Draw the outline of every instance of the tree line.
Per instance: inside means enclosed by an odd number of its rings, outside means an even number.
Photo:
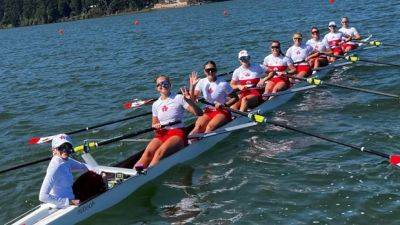
[[[160,0],[0,0],[0,28],[9,27],[24,26],[40,24],[57,22],[75,19],[82,19],[113,14],[119,12],[124,12],[141,10],[150,7]]]

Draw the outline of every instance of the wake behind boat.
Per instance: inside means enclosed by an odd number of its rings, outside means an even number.
[[[103,182],[103,178],[99,175],[89,172],[82,175],[76,180],[73,187],[75,196],[81,200],[82,204],[75,206],[71,205],[65,208],[59,209],[50,203],[42,204],[8,223],[9,224],[72,224],[77,223],[120,202],[140,187],[159,176],[174,166],[195,158],[210,149],[219,142],[228,136],[233,130],[256,125],[250,118],[236,115],[235,119],[207,136],[189,145],[183,149],[168,157],[161,160],[157,165],[139,173],[132,168],[144,152],[142,151],[111,167],[103,166],[99,166],[88,150],[81,155],[87,164],[94,166],[107,174],[107,182]],[[304,83],[298,83],[281,95],[277,95],[273,98],[263,103],[252,111],[260,114],[264,114],[274,109],[287,102],[297,93],[293,90],[315,86]],[[317,71],[313,76],[317,78],[323,78],[336,68],[353,63],[340,59]],[[362,45],[357,51],[369,48]],[[185,129],[188,131],[193,127],[193,123]],[[368,42],[371,37],[370,36],[362,41]]]

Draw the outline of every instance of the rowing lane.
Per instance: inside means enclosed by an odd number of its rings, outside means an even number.
[[[266,53],[268,39],[281,39],[285,50],[294,31],[301,31],[306,37],[312,24],[324,29],[330,20],[339,21],[340,16],[347,15],[362,34],[373,33],[377,39],[396,44],[400,30],[398,22],[399,2],[382,0],[336,1],[332,6],[326,1],[284,1],[236,0],[172,10],[158,11],[47,25],[0,30],[0,77],[0,131],[0,164],[4,167],[48,156],[47,146],[26,146],[28,137],[55,133],[139,113],[122,111],[121,104],[133,96],[143,98],[154,96],[153,78],[155,74],[164,73],[172,76],[175,90],[185,82],[190,71],[201,71],[201,66],[206,60],[215,59],[221,72],[229,71],[237,66],[237,52],[244,48],[251,52],[253,61],[261,62]],[[236,133],[188,165],[177,166],[158,179],[145,186],[116,206],[81,224],[230,224],[235,222],[241,224],[394,224],[400,223],[399,171],[387,165],[381,159],[280,129],[262,126]],[[297,97],[273,113],[276,119],[308,130],[322,133],[350,143],[361,144],[389,153],[400,149],[399,103],[380,97],[334,89],[318,89]],[[0,176],[0,224],[5,222],[38,204],[38,192],[47,165],[41,164]],[[400,94],[399,68],[358,64],[337,72],[328,81]],[[114,145],[97,151],[94,155],[101,163],[110,164],[124,158],[145,145],[140,142],[123,145]],[[87,138],[106,138],[140,128],[150,120],[137,120],[74,136],[77,142]],[[380,48],[360,54],[363,58],[399,63],[400,50],[393,48]],[[140,21],[140,25],[132,26],[133,19]],[[62,27],[64,35],[57,33]]]

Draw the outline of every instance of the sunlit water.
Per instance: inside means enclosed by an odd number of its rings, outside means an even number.
[[[121,104],[133,97],[146,98],[155,96],[153,79],[156,74],[164,73],[173,77],[174,91],[186,83],[188,74],[193,70],[201,71],[202,63],[211,59],[216,61],[220,72],[227,72],[238,66],[237,53],[242,49],[248,49],[254,62],[261,62],[268,52],[268,40],[280,39],[285,49],[289,46],[292,33],[300,30],[306,37],[313,24],[324,30],[331,19],[340,22],[340,16],[349,15],[352,24],[364,35],[371,34],[384,42],[398,44],[400,4],[396,1],[371,0],[355,1],[338,1],[331,5],[326,1],[281,1],[239,0],[164,11],[159,11],[39,26],[0,30],[0,91],[0,147],[2,168],[49,156],[49,145],[29,146],[25,143],[29,137],[64,132],[149,110],[149,108],[133,112],[122,110]],[[211,150],[185,165],[176,166],[154,181],[144,186],[118,205],[87,220],[82,224],[302,224],[400,224],[399,170],[389,165],[382,159],[274,127],[260,126],[235,133]],[[298,96],[274,112],[275,119],[295,126],[388,153],[396,152],[400,147],[399,101],[382,97],[330,88],[320,88]],[[47,165],[45,163],[0,175],[0,222],[5,222],[38,204],[38,193]],[[358,63],[344,71],[333,74],[329,81],[400,94],[399,68]],[[76,143],[89,138],[107,138],[148,126],[151,119],[146,118],[109,126],[89,133],[74,135]],[[95,159],[104,164],[112,164],[142,148],[146,143],[135,142],[108,146],[94,152]],[[361,53],[361,57],[400,64],[398,49],[386,47]],[[141,22],[139,26],[131,25],[135,18]],[[63,37],[56,31],[61,28],[65,30]],[[228,16],[222,14],[226,8]]]

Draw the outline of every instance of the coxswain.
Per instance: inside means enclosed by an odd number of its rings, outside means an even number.
[[[339,32],[343,33],[346,38],[348,38],[348,41],[344,42],[341,47],[344,52],[348,52],[357,48],[358,47],[357,43],[353,42],[350,41],[353,40],[360,40],[361,38],[361,37],[358,32],[354,27],[349,27],[349,21],[348,17],[343,17],[341,20],[342,27],[339,30]]]
[[[164,75],[160,75],[155,79],[156,89],[159,92],[160,96],[152,105],[152,127],[156,129],[154,138],[150,141],[141,157],[137,162],[134,167],[138,171],[157,164],[162,158],[171,155],[184,147],[187,142],[187,136],[184,127],[183,119],[184,115],[184,109],[195,115],[200,116],[202,115],[202,111],[190,98],[189,92],[185,88],[181,88],[182,94],[175,94],[171,93],[171,83],[169,77]],[[177,124],[171,125],[166,125],[174,122],[178,122]]]
[[[216,76],[217,68],[215,61],[208,61],[203,65],[205,78],[199,79],[197,72],[192,72],[189,77],[190,93],[192,100],[196,101],[202,93],[204,100],[215,105],[216,106],[205,106],[203,116],[199,117],[196,122],[194,128],[191,132],[191,134],[203,133],[207,133],[212,131],[232,120],[231,112],[225,107],[230,107],[238,101],[238,96],[233,90],[229,83],[222,79]]]
[[[41,186],[39,196],[39,200],[44,203],[50,203],[54,205],[58,208],[64,208],[70,205],[80,205],[80,200],[75,198],[72,187],[73,185],[73,177],[72,172],[83,172],[89,170],[93,170],[98,173],[95,168],[92,168],[88,165],[75,160],[69,157],[73,152],[73,147],[71,138],[65,134],[58,134],[52,140],[51,147],[53,156],[48,166],[45,177]]]
[[[265,57],[263,64],[267,71],[267,76],[262,81],[266,83],[264,94],[276,93],[277,92],[289,88],[291,84],[288,78],[284,75],[288,73],[295,73],[296,69],[293,64],[290,58],[286,57],[282,52],[280,46],[280,42],[275,40],[271,42],[271,54]],[[264,100],[268,99],[269,97],[262,96]]]
[[[263,90],[259,87],[263,87],[263,82],[259,80],[265,76],[265,69],[258,64],[250,62],[250,56],[246,50],[239,51],[238,58],[241,66],[234,70],[230,84],[234,90],[240,90],[239,95],[239,101],[234,104],[231,108],[245,112],[249,108],[253,108],[260,104],[262,100],[262,96]]]
[[[302,34],[298,32],[295,32],[293,36],[293,45],[287,50],[286,55],[286,56],[290,58],[295,66],[296,67],[297,77],[301,78],[306,77],[311,75],[311,68],[308,62],[309,58],[309,57],[313,51],[312,47],[308,45],[302,43]]]
[[[309,59],[310,66],[315,69],[326,66],[329,64],[328,60],[326,55],[320,53],[332,54],[332,52],[327,42],[323,40],[321,40],[320,35],[320,33],[317,27],[312,27],[311,30],[311,39],[309,39],[306,43],[306,45],[310,45],[313,49],[313,53],[308,57]]]
[[[341,47],[341,45],[346,39],[342,33],[337,31],[336,27],[336,23],[334,21],[330,21],[328,25],[329,33],[324,36],[323,41],[327,42],[332,51],[334,55],[343,55],[344,53]],[[331,63],[332,62],[336,60],[336,57],[328,57],[328,59]]]

